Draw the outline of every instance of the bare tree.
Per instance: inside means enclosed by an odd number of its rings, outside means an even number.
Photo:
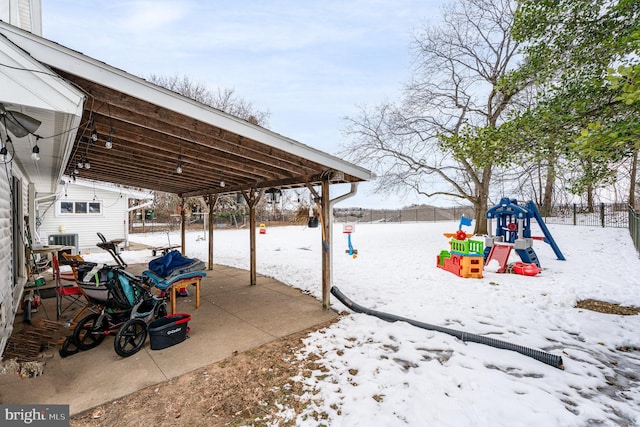
[[[185,75],[181,77],[177,75],[169,76],[155,75],[153,74],[148,77],[151,82],[157,85],[173,91],[189,98],[218,109],[232,115],[258,125],[266,127],[270,113],[256,110],[252,104],[237,95],[234,89],[218,89],[214,92],[209,89],[202,83],[194,81]]]
[[[348,118],[345,132],[351,139],[343,152],[348,158],[367,163],[378,175],[376,190],[384,193],[397,192],[414,192],[427,197],[443,195],[469,202],[474,206],[476,214],[476,233],[487,233],[486,217],[490,186],[496,167],[508,164],[515,154],[516,147],[508,147],[509,130],[500,128],[511,110],[518,107],[517,97],[529,84],[516,67],[517,44],[513,42],[510,33],[514,17],[514,3],[508,0],[462,0],[443,11],[443,24],[437,27],[427,27],[415,35],[413,46],[415,66],[412,79],[406,86],[402,102],[382,104],[373,109],[362,108],[358,117]]]

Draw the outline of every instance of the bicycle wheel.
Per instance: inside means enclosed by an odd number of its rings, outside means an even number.
[[[128,357],[138,352],[144,344],[147,336],[147,325],[145,321],[141,319],[134,318],[127,321],[119,330],[115,338],[114,345],[115,352],[122,357]]]
[[[83,350],[88,350],[98,346],[105,338],[108,327],[108,321],[106,316],[102,316],[98,313],[92,313],[85,317],[78,323],[73,332],[73,340],[78,349]]]

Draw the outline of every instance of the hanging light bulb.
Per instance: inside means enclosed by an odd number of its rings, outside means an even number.
[[[40,150],[38,146],[36,142],[36,144],[32,149],[31,158],[36,161],[40,160],[40,154],[39,156]]]
[[[84,166],[84,162],[83,158],[80,158],[79,162],[78,160],[77,166],[76,164],[77,169],[82,169]]]
[[[90,169],[91,167],[91,163],[90,165],[89,159],[86,159],[84,164],[84,168],[86,169]]]
[[[91,133],[91,139],[94,143],[95,142],[98,140],[98,134],[96,130],[97,129],[93,129]]]
[[[73,172],[73,173],[75,179],[75,175],[79,174],[79,172],[78,168],[75,168]]]
[[[182,171],[181,157],[179,157],[178,162],[176,169],[176,173],[178,174],[182,174],[183,169]]]
[[[224,178],[222,178],[220,182],[220,187],[223,187],[224,188],[226,184],[224,180]]]
[[[105,141],[105,148],[107,149],[111,149],[113,145],[112,139],[111,136],[108,136]]]

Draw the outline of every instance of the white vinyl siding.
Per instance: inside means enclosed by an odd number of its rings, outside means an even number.
[[[18,309],[26,280],[24,264],[23,239],[19,230],[13,230],[13,218],[17,217],[22,228],[24,223],[22,217],[24,212],[28,212],[28,187],[25,183],[18,169],[14,167],[13,172],[17,179],[22,179],[20,188],[16,189],[21,194],[12,195],[13,177],[0,173],[0,355],[1,355],[12,332],[15,315]],[[21,206],[12,206],[12,199],[21,200]],[[17,240],[17,247],[21,249],[18,253],[14,253],[14,240]],[[14,260],[17,265],[16,278],[15,282],[13,269]]]
[[[0,354],[2,353],[13,328],[14,311],[13,302],[13,292],[14,288],[12,267],[13,261],[13,246],[11,236],[11,222],[12,224],[10,182],[8,182],[5,174],[0,174]]]
[[[66,189],[59,192],[51,201],[39,204],[39,224],[38,233],[42,242],[48,242],[48,236],[58,234],[78,234],[78,244],[80,253],[103,251],[95,245],[100,241],[96,232],[102,233],[107,239],[126,239],[127,235],[126,225],[127,205],[127,197],[117,191],[113,191],[69,183]]]

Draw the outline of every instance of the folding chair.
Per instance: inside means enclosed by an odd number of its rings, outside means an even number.
[[[79,255],[72,255],[65,252],[61,252],[62,258],[66,261],[62,264],[68,265],[72,268],[72,272],[61,272],[61,278],[68,280],[74,280],[76,283],[78,279],[78,275],[77,266],[78,264],[84,262],[84,259]],[[71,275],[73,276],[71,279]]]
[[[77,285],[76,281],[77,273],[71,272],[67,272],[61,273],[58,259],[55,254],[53,257],[53,263],[54,273],[56,284],[57,321],[66,312],[73,309],[74,305],[80,308],[86,308],[86,301],[82,289]],[[73,285],[66,285],[62,282],[73,282]]]
[[[85,291],[81,286],[77,286],[78,276],[79,278],[78,269],[78,265],[85,262],[81,255],[72,255],[63,251],[61,254],[65,265],[69,265],[72,269],[72,272],[61,272],[60,276],[62,280],[74,280],[77,288],[77,291],[85,300],[84,306],[69,320],[73,323],[88,309],[96,313],[100,311],[91,299],[87,295]],[[73,278],[70,277],[72,273]]]

